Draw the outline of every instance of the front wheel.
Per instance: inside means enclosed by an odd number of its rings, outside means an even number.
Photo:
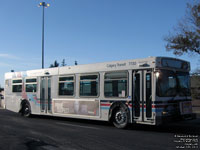
[[[114,112],[113,119],[113,123],[115,127],[122,129],[127,127],[128,123],[128,115],[124,108],[121,107],[119,108]]]
[[[24,104],[23,108],[22,109],[22,114],[21,112],[22,116],[26,117],[30,117],[31,113],[30,107],[29,104]]]

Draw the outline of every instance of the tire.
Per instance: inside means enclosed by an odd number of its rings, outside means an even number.
[[[30,105],[26,103],[25,103],[22,108],[22,110],[21,115],[25,117],[30,117],[31,115]]]
[[[113,121],[113,125],[118,128],[121,129],[123,129],[127,127],[128,125],[128,115],[126,111],[125,112],[125,108],[121,107],[118,108],[114,111],[112,119]]]

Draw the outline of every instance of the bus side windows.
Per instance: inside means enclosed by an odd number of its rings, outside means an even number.
[[[128,72],[126,71],[123,71],[119,72],[113,72],[105,73],[104,80],[104,93],[105,97],[127,97],[127,91]]]
[[[99,82],[99,77],[96,73],[96,75],[81,75],[80,78],[80,96],[96,96],[94,97],[98,96]]]
[[[22,92],[22,79],[15,79],[17,80],[13,80],[12,83],[12,92]]]
[[[59,77],[59,90],[58,94],[61,96],[73,96],[74,94],[74,76],[68,76],[64,77]]]
[[[30,79],[26,79],[26,83],[25,88],[26,86],[26,92],[37,92],[37,79],[36,78],[32,78]]]

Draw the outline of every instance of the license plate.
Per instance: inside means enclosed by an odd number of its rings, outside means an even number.
[[[180,111],[182,115],[187,114],[191,114],[192,112],[192,103],[190,102],[181,102],[180,105]]]

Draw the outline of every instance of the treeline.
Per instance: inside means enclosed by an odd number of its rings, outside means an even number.
[[[60,64],[59,64],[56,59],[54,62],[55,63],[50,64],[49,68],[59,67],[60,65],[60,67],[64,66],[68,66],[67,65],[65,61],[65,60],[64,58]],[[78,65],[78,62],[76,61],[74,61],[74,65]]]

